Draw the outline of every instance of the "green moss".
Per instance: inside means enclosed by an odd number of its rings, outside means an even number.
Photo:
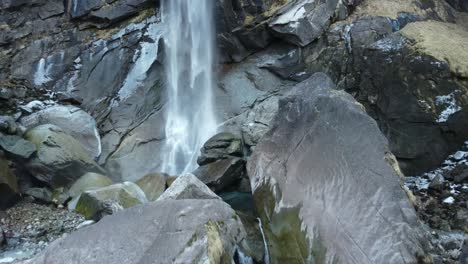
[[[254,197],[260,215],[262,220],[265,236],[266,234],[271,259],[271,263],[310,263],[310,259],[322,260],[326,255],[326,250],[322,244],[320,244],[314,248],[310,244],[306,234],[306,230],[302,230],[301,226],[302,222],[299,216],[300,208],[291,208],[285,209],[279,212],[274,212],[275,202],[270,186],[264,185],[256,190]],[[316,260],[315,264],[323,264],[326,262],[317,262]]]

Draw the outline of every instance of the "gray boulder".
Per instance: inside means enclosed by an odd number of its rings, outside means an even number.
[[[120,184],[116,184],[102,188],[84,192],[81,195],[76,206],[76,211],[84,215],[88,219],[99,220],[106,215],[110,215],[118,211],[135,206],[136,205],[147,203],[148,201],[144,193],[136,184],[129,182],[125,182]]]
[[[337,1],[317,0],[297,0],[295,1],[291,1],[279,10],[269,23],[271,30],[277,35],[292,43],[303,47],[309,44],[320,36],[329,25],[332,17],[333,17]]]
[[[112,180],[106,176],[96,173],[94,173],[90,172],[85,174],[78,179],[71,187],[68,191],[71,197],[76,197],[80,195],[82,193],[88,191],[105,187],[106,187],[113,184]]]
[[[16,177],[11,170],[9,166],[9,162],[4,158],[0,151],[0,210],[5,209],[13,204],[18,198],[18,185]]]
[[[40,202],[47,203],[52,203],[53,201],[53,192],[46,188],[31,188],[27,190],[26,189],[25,194],[31,197]]]
[[[221,199],[202,182],[196,177],[192,174],[185,174],[178,177],[171,185],[157,200],[160,201],[170,199],[182,200],[185,199]]]
[[[390,164],[394,159],[387,146],[387,141],[380,131],[376,123],[349,94],[334,89],[334,85],[325,74],[319,73],[296,86],[280,103],[279,111],[273,127],[256,147],[248,166],[257,210],[262,219],[270,250],[271,263],[299,262],[312,263],[417,263],[424,255],[416,214],[400,184],[398,175]]]
[[[135,207],[105,218],[95,224],[77,231],[65,238],[54,242],[43,252],[32,260],[21,262],[25,264],[56,264],[67,263],[71,264],[90,263],[112,264],[117,263],[135,264],[142,263],[231,263],[236,247],[245,237],[245,232],[239,219],[231,208],[221,200],[175,200],[169,199]]]
[[[157,173],[153,173],[145,176],[138,180],[136,183],[143,191],[149,201],[154,201],[158,199],[161,194],[165,191],[166,187],[166,179],[168,175]]]
[[[8,154],[15,158],[19,158],[26,159],[30,158],[36,151],[36,146],[32,143],[18,136],[14,135],[5,135],[0,132],[0,148]]]
[[[9,116],[0,116],[0,131],[1,133],[10,134],[15,134],[21,131],[20,130],[20,129],[16,123],[15,119],[13,117]]]
[[[91,173],[87,173],[78,179],[70,188],[67,193],[71,199],[67,205],[69,210],[75,210],[78,202],[82,193],[88,191],[94,190],[112,185],[112,180],[106,176],[96,173],[89,172]]]
[[[231,156],[238,157],[243,157],[243,145],[242,140],[238,137],[231,133],[224,132],[216,135],[209,139],[204,145],[201,150],[201,154],[196,162],[201,166],[221,159],[225,159]]]
[[[64,106],[59,105],[57,106],[52,106],[21,119],[21,124],[28,129],[30,129],[43,124],[50,124],[58,126],[65,132],[73,137],[83,145],[91,157],[95,158],[99,156],[101,152],[101,145],[99,132],[98,132],[94,118],[84,111],[77,107],[68,105]]]
[[[67,187],[74,183],[79,177],[88,172],[93,172],[105,174],[104,170],[91,158],[81,143],[71,136],[67,134],[60,128],[56,126],[47,124],[36,127],[32,129],[25,134],[25,138],[36,145],[37,149],[37,153],[26,165],[30,173],[39,180],[46,183],[52,187],[56,188],[61,187]]]
[[[204,165],[196,169],[193,174],[205,184],[212,190],[217,193],[223,191],[235,189],[242,179],[242,178],[246,177],[246,163],[244,159],[238,158],[228,158]]]

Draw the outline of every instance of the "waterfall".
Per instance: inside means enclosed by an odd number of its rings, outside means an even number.
[[[268,244],[263,228],[262,222],[260,218],[257,218],[259,222],[259,227],[262,235],[264,246],[265,252],[264,259],[264,263],[266,264],[270,264],[270,258]]]
[[[165,56],[168,98],[165,130],[166,138],[165,146],[161,151],[162,163],[161,171],[174,175],[190,172],[196,168],[196,160],[200,149],[206,140],[216,133],[217,126],[214,111],[212,90],[214,85],[213,65],[215,61],[214,56],[215,48],[214,41],[213,0],[164,0],[162,4],[163,22],[167,25],[168,31],[165,41]]]

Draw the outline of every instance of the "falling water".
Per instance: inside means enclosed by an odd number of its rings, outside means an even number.
[[[168,26],[168,32],[166,40],[166,60],[168,93],[167,118],[165,130],[166,136],[166,145],[161,154],[163,158],[162,171],[174,175],[192,171],[196,166],[196,159],[203,143],[216,133],[216,120],[214,112],[212,90],[214,82],[213,69],[215,47],[214,43],[213,0],[164,0],[163,5],[163,20]]]

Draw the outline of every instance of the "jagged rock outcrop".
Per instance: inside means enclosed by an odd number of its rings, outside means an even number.
[[[326,70],[338,82],[340,87],[354,95],[356,99],[364,105],[371,116],[377,120],[382,131],[389,140],[391,151],[396,155],[405,174],[416,175],[438,166],[449,153],[459,148],[467,138],[468,127],[465,121],[468,85],[464,78],[466,55],[465,48],[468,38],[468,32],[461,27],[453,24],[438,22],[415,22],[405,25],[404,21],[379,17],[359,19],[350,24],[337,24],[328,32],[326,48],[311,47],[310,54],[320,54],[308,70],[313,72],[321,68]],[[447,39],[451,40],[453,48],[444,47]],[[347,58],[346,64],[333,58]]]
[[[387,148],[387,141],[378,129],[377,125],[351,96],[342,91],[336,91],[333,82],[324,74],[318,73],[298,85],[280,101],[279,111],[272,128],[256,147],[249,163],[248,169],[257,209],[261,216],[269,244],[272,263],[294,262],[337,263],[417,263],[424,257],[421,241],[423,232],[419,229],[415,212],[400,184],[398,175],[392,167],[392,155]]]

